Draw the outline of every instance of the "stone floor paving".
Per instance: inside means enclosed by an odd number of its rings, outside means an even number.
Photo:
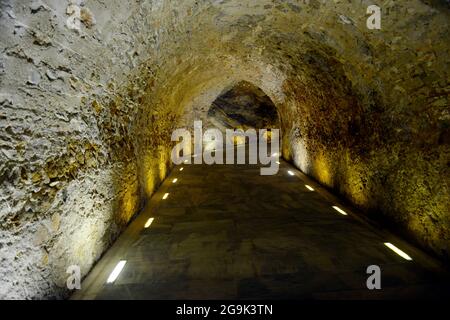
[[[82,289],[74,293],[72,299],[381,299],[448,298],[450,290],[449,275],[443,266],[423,252],[380,227],[365,220],[352,208],[341,204],[339,200],[283,160],[276,176],[261,176],[257,165],[183,165],[184,171],[179,171],[180,166],[174,168],[171,173],[143,210],[100,260],[82,283]],[[366,267],[377,264],[381,269],[381,290],[368,290],[366,286]],[[126,266],[113,284],[107,284],[106,280],[119,260],[127,260]],[[384,242],[391,242],[411,256],[413,261],[405,260],[384,246]],[[350,214],[345,217],[333,209],[335,204]],[[143,224],[151,217],[155,219],[147,230]],[[287,169],[295,171],[295,176],[287,175]],[[305,184],[315,187],[314,191],[307,190]],[[166,200],[161,199],[166,192],[170,194]],[[179,180],[172,184],[174,178]]]

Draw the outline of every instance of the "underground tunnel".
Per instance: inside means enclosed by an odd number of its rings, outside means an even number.
[[[301,0],[126,0],[0,0],[0,299],[270,299],[274,298],[307,299],[395,299],[449,296],[450,213],[449,198],[450,3],[446,0],[349,1]],[[171,158],[173,130],[192,127],[200,119],[205,129],[279,129],[278,172],[272,176],[261,176],[258,165],[174,164]],[[368,290],[366,268],[375,265],[381,268],[382,290]],[[371,5],[381,6],[381,25],[371,25]],[[73,274],[82,284],[70,286]]]
[[[227,129],[237,129],[246,130],[250,128],[256,129],[273,128],[279,128],[279,118],[276,107],[267,95],[260,89],[247,82],[243,81],[238,83],[230,89],[216,98],[208,110],[207,114],[207,118],[213,127],[218,128],[223,132]]]

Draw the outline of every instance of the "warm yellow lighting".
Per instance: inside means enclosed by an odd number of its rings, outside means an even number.
[[[343,215],[348,215],[345,211],[336,206],[333,206],[333,210],[334,209]]]
[[[145,224],[144,227],[146,229],[152,225],[153,220],[155,220],[155,218],[149,218]]]
[[[178,179],[176,178],[172,180],[172,183],[176,183]]]
[[[387,242],[383,244],[393,251],[403,258],[407,260],[411,261],[412,259],[409,255],[404,252],[391,243]]]
[[[168,198],[169,194],[170,193],[165,193],[162,199],[164,200]]]
[[[293,171],[289,170],[288,173],[289,175],[294,176],[295,175]]]
[[[306,185],[305,186],[306,188],[311,191],[314,191],[314,188],[310,187],[312,186]]]
[[[123,269],[126,263],[126,261],[125,260],[121,260],[115,267],[109,276],[107,280],[107,283],[113,283],[117,278]]]
[[[182,166],[179,171],[183,171],[184,168]]]

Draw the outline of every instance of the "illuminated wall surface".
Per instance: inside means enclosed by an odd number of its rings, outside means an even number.
[[[220,94],[244,80],[265,91],[278,109],[283,137],[283,156],[304,172],[346,198],[368,215],[385,219],[422,246],[446,260],[450,252],[449,195],[448,191],[450,60],[450,9],[447,1],[400,0],[383,2],[382,30],[369,30],[366,25],[368,1],[194,0],[172,1],[138,1],[108,0],[73,1],[81,10],[80,30],[68,29],[68,0],[0,0],[0,298],[32,298],[65,297],[66,267],[72,264],[78,264],[85,275],[170,171],[171,132],[181,123],[204,113]]]

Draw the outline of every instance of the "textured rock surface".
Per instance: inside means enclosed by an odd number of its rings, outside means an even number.
[[[78,264],[84,276],[169,171],[170,136],[172,129],[204,113],[221,92],[244,80],[262,89],[278,107],[283,135],[283,156],[323,184],[334,189],[369,214],[387,218],[426,248],[445,258],[450,254],[450,226],[448,193],[450,64],[449,57],[450,10],[447,1],[386,1],[383,6],[382,30],[367,30],[366,25],[368,1],[285,0],[121,1],[0,0],[0,298],[40,298],[65,296],[66,267]],[[68,8],[72,3],[83,9],[80,31],[67,28]]]

